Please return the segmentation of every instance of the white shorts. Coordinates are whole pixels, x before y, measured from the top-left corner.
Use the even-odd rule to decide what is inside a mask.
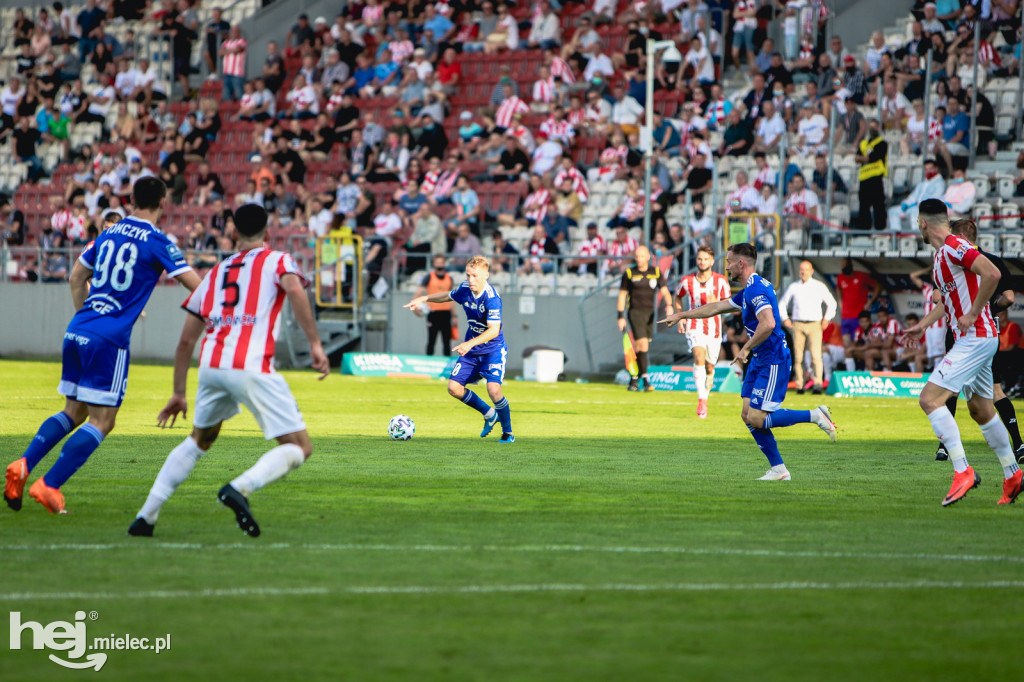
[[[962,390],[969,401],[975,394],[990,400],[993,396],[992,360],[998,348],[999,338],[980,338],[971,336],[958,339],[952,348],[931,374],[928,382],[958,394]]]
[[[721,348],[721,339],[717,338],[695,331],[687,331],[685,334],[691,354],[697,348],[702,348],[706,349],[706,359],[704,363],[717,364]]]
[[[240,413],[240,405],[245,405],[259,424],[267,440],[305,430],[306,426],[296,403],[284,378],[279,374],[273,373],[267,374],[244,370],[203,367],[199,369],[199,379],[194,411],[193,424],[196,428],[207,428],[229,419]]]
[[[927,352],[928,358],[942,357],[945,353],[945,343],[946,327],[936,328],[930,327],[925,330]]]

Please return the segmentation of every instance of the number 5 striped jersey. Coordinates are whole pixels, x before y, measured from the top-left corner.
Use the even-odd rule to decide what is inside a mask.
[[[202,318],[207,325],[200,352],[199,366],[224,369],[238,369],[266,373],[274,372],[274,352],[280,325],[280,314],[286,295],[279,282],[284,274],[296,274],[305,285],[307,281],[289,254],[261,247],[240,252],[227,258],[213,268],[182,305],[184,309]]]
[[[122,348],[129,348],[132,329],[164,271],[171,277],[177,277],[191,270],[180,250],[153,223],[134,217],[127,217],[100,234],[92,245],[84,250],[79,259],[80,263],[93,272],[90,291],[81,310],[77,311],[69,325],[69,329],[88,331]]]

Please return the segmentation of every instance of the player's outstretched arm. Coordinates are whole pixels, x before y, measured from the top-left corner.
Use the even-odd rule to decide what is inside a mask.
[[[659,321],[668,325],[672,325],[683,319],[699,319],[708,318],[729,311],[736,310],[729,299],[706,304],[694,309],[685,311],[681,310]]]
[[[439,292],[437,293],[425,296],[418,296],[402,307],[412,310],[415,310],[424,303],[444,303],[452,300],[449,292]]]
[[[919,338],[921,333],[945,315],[945,305],[939,300],[930,312],[922,319],[914,325],[902,331],[902,336],[904,343]]]
[[[189,270],[174,278],[189,291],[193,291],[198,287],[202,280],[202,279],[194,270]]]
[[[755,332],[741,348],[736,355],[733,364],[741,364],[746,362],[750,352],[757,347],[769,337],[774,330],[776,326],[773,312],[770,306],[764,306],[757,314],[757,327]]]
[[[187,415],[187,375],[196,343],[205,330],[205,320],[190,312],[186,317],[181,336],[175,352],[175,360],[172,396],[158,415],[158,426],[162,428],[173,427],[179,412],[183,417]]]
[[[323,380],[328,375],[330,370],[329,361],[323,349],[318,333],[315,320],[301,279],[297,275],[286,273],[280,277],[280,285],[285,292],[295,317],[306,336],[311,348],[312,367],[321,374],[318,380]]]
[[[89,291],[89,282],[93,274],[91,270],[80,262],[76,260],[74,264],[70,278],[70,285],[74,308],[76,312],[82,308]]]

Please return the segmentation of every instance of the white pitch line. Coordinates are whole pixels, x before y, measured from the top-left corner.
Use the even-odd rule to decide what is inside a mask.
[[[994,563],[1024,563],[1024,556],[830,551],[723,548],[698,548],[655,546],[513,545],[455,545],[327,544],[260,543],[256,542],[211,544],[138,541],[133,543],[21,545],[0,545],[0,551],[69,551],[147,550],[151,549],[195,551],[276,550],[327,552],[413,552],[436,553],[540,553],[653,554],[711,556],[734,556],[792,558],[903,560],[918,561],[952,561]]]
[[[97,601],[102,600],[145,600],[215,598],[257,596],[270,597],[286,596],[367,595],[425,595],[596,592],[669,592],[794,591],[806,590],[819,591],[951,589],[1018,589],[1024,587],[1024,581],[943,581],[918,580],[914,581],[850,582],[806,582],[798,581],[767,583],[673,583],[651,584],[616,583],[594,585],[567,583],[491,585],[414,585],[276,588],[246,587],[220,589],[127,591],[122,593],[106,592],[28,592],[0,594],[0,602],[19,602],[65,600]]]

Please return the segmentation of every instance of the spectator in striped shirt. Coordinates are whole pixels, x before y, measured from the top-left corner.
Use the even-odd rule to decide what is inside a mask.
[[[228,38],[221,44],[222,62],[222,73],[223,95],[224,100],[237,101],[242,96],[245,71],[247,48],[247,43],[238,25],[234,25],[229,29]]]

